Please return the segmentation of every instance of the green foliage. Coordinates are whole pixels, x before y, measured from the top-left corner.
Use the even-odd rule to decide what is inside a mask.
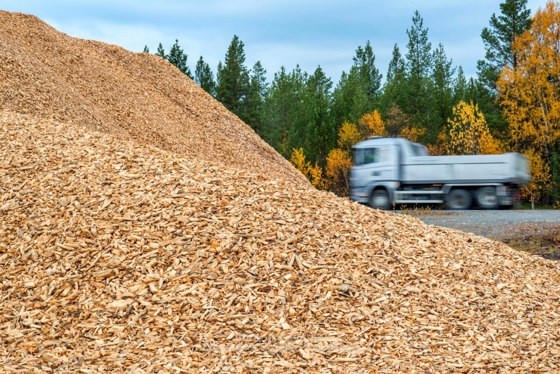
[[[194,81],[249,125],[266,141],[288,159],[299,160],[309,179],[316,185],[328,180],[330,188],[338,193],[347,193],[347,176],[344,171],[351,166],[350,146],[367,135],[400,136],[426,144],[432,152],[479,152],[482,148],[496,151],[511,138],[514,149],[525,150],[531,144],[549,168],[552,186],[560,186],[560,141],[556,137],[558,105],[554,101],[558,92],[558,74],[548,69],[556,60],[526,68],[517,76],[525,85],[511,84],[512,78],[523,65],[523,54],[513,46],[513,39],[531,26],[530,12],[526,8],[527,0],[505,0],[500,6],[502,14],[490,17],[490,26],[482,31],[482,39],[486,51],[485,60],[478,62],[478,77],[466,77],[463,68],[454,66],[441,43],[433,50],[423,19],[418,11],[414,11],[411,27],[406,30],[408,40],[404,56],[395,43],[383,87],[381,74],[376,66],[374,49],[369,41],[356,49],[350,68],[335,85],[319,67],[310,75],[297,65],[290,73],[282,66],[269,84],[266,80],[266,71],[258,60],[250,71],[245,65],[244,43],[235,34],[227,50],[224,62],[218,63],[215,82],[211,69],[201,56],[196,65]],[[176,41],[168,56],[160,42],[156,54],[172,62],[188,75],[187,57]],[[506,95],[509,99],[503,108],[496,103],[496,80],[501,69],[509,66],[512,71],[503,84],[512,88],[519,87]],[[560,188],[547,188],[538,197],[558,198]],[[536,81],[529,79],[534,71],[548,72]],[[528,91],[537,94],[527,109]],[[545,134],[538,133],[547,125],[552,130]],[[547,79],[551,87],[544,88]],[[537,56],[540,52],[528,51]],[[557,50],[550,56],[558,56]]]
[[[179,45],[178,40],[176,40],[167,56],[167,60],[172,64],[176,66],[179,70],[188,76],[192,79],[192,75],[189,68],[187,64],[188,56]]]
[[[282,67],[280,72],[276,74],[272,83],[265,96],[263,122],[264,133],[263,137],[281,153],[288,157],[287,152],[292,149],[304,148],[310,162],[323,164],[326,153],[331,148],[335,146],[336,138],[336,130],[330,113],[331,103],[330,91],[333,83],[325,75],[319,66],[311,76],[305,73],[298,67],[289,73]]]
[[[194,80],[202,88],[211,95],[214,96],[216,95],[216,83],[212,71],[210,67],[204,60],[201,55],[196,65]]]
[[[393,49],[391,62],[389,62],[386,82],[383,88],[383,92],[381,96],[381,107],[383,113],[387,113],[391,108],[396,107],[400,108],[405,106],[405,97],[406,77],[405,62],[401,55],[400,51],[397,45],[395,44]]]
[[[305,141],[304,145],[310,160],[315,163],[324,164],[326,153],[336,145],[336,128],[332,119],[330,109],[332,100],[330,92],[332,87],[332,83],[319,66],[315,71],[313,75],[307,77],[303,94],[303,103],[304,117],[306,122],[304,135]]]
[[[406,65],[407,73],[416,92],[412,93],[418,93],[421,88],[423,79],[429,76],[433,64],[431,56],[431,44],[428,38],[428,29],[423,26],[423,19],[418,11],[415,11],[412,21],[412,27],[406,31],[409,39],[407,44]]]
[[[168,61],[175,66],[182,72],[188,76],[192,79],[193,78],[191,74],[190,70],[187,64],[188,56],[183,50],[180,46],[177,39],[176,39],[171,49],[169,54],[166,54],[163,46],[160,42],[157,49],[156,55]],[[144,48],[144,52],[149,52],[149,49],[146,45]]]
[[[432,87],[433,93],[433,97],[434,115],[429,127],[428,130],[435,133],[439,132],[440,126],[445,123],[447,119],[452,115],[453,97],[453,77],[455,73],[455,70],[452,66],[452,61],[447,58],[443,45],[439,44],[433,54],[433,83]]]
[[[340,80],[333,93],[333,115],[335,123],[340,124],[346,121],[356,122],[363,113],[367,112],[371,104],[368,101],[368,97],[367,92],[356,69],[351,69],[350,73],[343,72]]]
[[[262,108],[263,106],[265,93],[267,88],[266,77],[266,70],[263,68],[261,63],[258,61],[254,64],[253,68],[249,73],[249,82],[247,92],[242,101],[242,107],[239,116],[248,124],[260,135],[262,136],[263,132],[262,125]]]
[[[416,123],[428,129],[427,136],[425,141],[429,143],[434,143],[437,136],[438,128],[443,124],[438,124],[435,120],[435,111],[433,99],[433,88],[432,71],[434,64],[431,44],[428,38],[428,29],[424,27],[423,20],[418,11],[416,11],[412,20],[413,24],[411,28],[406,30],[409,38],[407,46],[407,52],[405,61],[406,77],[406,83],[404,89],[404,104],[402,108],[412,119]]]
[[[237,115],[243,120],[245,120],[243,111],[244,107],[243,103],[246,95],[248,94],[250,82],[249,72],[245,65],[245,60],[244,43],[235,34],[227,50],[224,63],[219,63],[217,71],[217,75],[216,98],[227,108],[232,112]]]
[[[468,89],[469,83],[466,78],[462,67],[460,65],[457,70],[457,77],[453,89],[452,98],[452,102],[467,101],[467,102],[473,99],[468,97]]]
[[[512,47],[515,38],[520,35],[531,26],[530,10],[526,8],[527,0],[505,0],[500,6],[501,13],[499,15],[493,14],[490,19],[489,26],[483,29],[481,35],[485,50],[485,59],[477,61],[478,83],[476,96],[467,97],[463,100],[472,100],[479,105],[481,111],[485,114],[490,130],[500,138],[506,141],[508,122],[503,118],[501,110],[496,99],[497,90],[496,83],[502,69],[506,66],[510,66],[516,69],[518,62],[518,56]]]
[[[353,64],[348,73],[343,72],[341,79],[334,91],[333,96],[333,112],[334,122],[340,125],[345,121],[356,122],[365,113],[372,111],[378,104],[380,97],[381,80],[382,76],[375,64],[375,57],[371,43],[367,41],[365,47],[358,47],[353,58]]]
[[[363,49],[360,45],[357,49],[353,58],[353,65],[352,69],[356,70],[368,98],[368,101],[374,104],[378,96],[381,85],[382,76],[379,71],[379,70],[375,65],[375,56],[370,41],[367,41]]]
[[[302,104],[303,93],[305,78],[299,66],[290,73],[288,73],[283,66],[280,71],[274,74],[274,78],[269,88],[265,94],[263,120],[264,139],[284,156],[289,159],[292,149],[302,148],[304,144],[301,140],[301,133],[304,126],[301,119],[303,115],[304,108]]]
[[[156,55],[161,57],[162,58],[167,59],[167,54],[166,56],[165,51],[161,43],[159,43],[157,50]]]
[[[530,10],[526,8],[527,0],[506,0],[500,4],[501,14],[497,17],[494,13],[490,19],[490,25],[482,30],[481,37],[483,41],[485,50],[485,60],[479,60],[477,63],[478,73],[480,82],[493,94],[496,92],[496,84],[500,72],[507,64],[515,69],[517,66],[517,54],[513,51],[512,46],[514,39],[530,28],[531,24]]]

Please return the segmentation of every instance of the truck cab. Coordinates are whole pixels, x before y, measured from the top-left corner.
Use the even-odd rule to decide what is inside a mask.
[[[353,161],[354,165],[350,171],[350,196],[352,200],[371,205],[383,209],[388,209],[393,205],[395,190],[399,188],[402,180],[402,159],[414,156],[430,156],[425,146],[399,138],[372,137],[353,146]]]

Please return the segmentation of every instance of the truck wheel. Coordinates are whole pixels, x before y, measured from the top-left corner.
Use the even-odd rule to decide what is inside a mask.
[[[455,210],[465,210],[470,208],[472,204],[472,198],[471,194],[468,190],[462,189],[452,189],[449,193],[447,197],[446,204],[448,209]]]
[[[384,210],[388,210],[390,208],[391,204],[388,193],[385,189],[381,188],[380,188],[375,190],[372,194],[370,198],[369,205],[373,208]]]
[[[499,206],[498,196],[497,195],[496,188],[491,186],[482,187],[477,190],[475,194],[475,198],[477,203],[480,208],[485,209],[497,209]]]

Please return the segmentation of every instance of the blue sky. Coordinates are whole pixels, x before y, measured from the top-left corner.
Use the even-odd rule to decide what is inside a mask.
[[[142,51],[146,44],[153,53],[161,43],[167,52],[176,39],[188,55],[188,64],[193,72],[197,60],[202,56],[215,73],[218,63],[222,61],[233,36],[237,35],[245,45],[246,65],[250,69],[258,59],[267,71],[269,82],[282,65],[290,72],[298,63],[305,72],[312,73],[319,65],[336,85],[343,71],[348,71],[357,48],[369,40],[373,48],[378,69],[385,76],[393,48],[396,43],[404,56],[408,39],[406,30],[411,28],[414,11],[419,10],[433,48],[441,43],[454,66],[461,65],[467,76],[476,76],[476,62],[484,57],[483,44],[480,35],[483,28],[488,26],[492,13],[500,14],[500,0],[268,0],[97,0],[93,1],[85,0],[0,0],[0,10],[32,14],[70,36],[97,40],[118,45],[135,52]],[[546,0],[529,0],[527,6],[533,14],[546,5]]]

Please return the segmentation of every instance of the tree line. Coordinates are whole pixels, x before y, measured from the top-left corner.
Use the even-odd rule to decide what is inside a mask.
[[[351,145],[369,136],[400,136],[425,144],[433,154],[473,154],[515,151],[524,153],[531,161],[533,180],[523,191],[524,197],[534,203],[557,204],[560,199],[560,41],[560,7],[557,1],[550,1],[532,17],[526,0],[505,0],[500,5],[501,14],[490,16],[489,25],[480,32],[485,51],[485,58],[477,62],[477,76],[467,78],[461,66],[455,66],[442,45],[433,46],[429,38],[429,32],[418,10],[413,13],[411,25],[407,30],[408,42],[404,49],[395,44],[385,77],[376,66],[374,48],[370,41],[357,47],[348,71],[344,71],[336,85],[319,66],[310,74],[298,66],[290,72],[283,67],[267,82],[266,71],[259,60],[250,69],[246,66],[244,44],[238,36],[234,35],[222,62],[218,63],[216,75],[201,56],[196,63],[193,75],[187,64],[188,56],[176,41],[167,54],[159,43],[156,54],[169,61],[250,126],[267,142],[305,174],[316,187],[344,195],[348,194],[348,171],[351,166]]]

